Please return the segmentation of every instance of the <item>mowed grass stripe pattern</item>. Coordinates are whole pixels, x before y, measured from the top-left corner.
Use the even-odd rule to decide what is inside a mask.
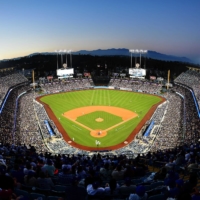
[[[62,115],[63,113],[76,108],[94,105],[110,106],[114,106],[124,108],[136,112],[139,116],[109,131],[106,137],[98,138],[101,143],[101,147],[112,146],[124,141],[130,134],[153,105],[155,105],[162,100],[158,97],[145,94],[141,93],[137,93],[114,90],[96,89],[98,90],[87,90],[72,92],[62,93],[49,95],[41,98],[41,102],[42,101],[49,105],[52,110],[70,137],[75,139],[75,142],[81,144],[85,146],[95,147],[96,146],[95,142],[96,138],[92,137],[89,131],[71,121],[63,116]]]

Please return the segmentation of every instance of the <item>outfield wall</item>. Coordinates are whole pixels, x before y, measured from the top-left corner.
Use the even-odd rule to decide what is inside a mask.
[[[94,89],[115,89],[127,91],[134,91],[130,88],[126,88],[120,87],[118,88],[111,86],[106,87],[108,86],[95,86]]]

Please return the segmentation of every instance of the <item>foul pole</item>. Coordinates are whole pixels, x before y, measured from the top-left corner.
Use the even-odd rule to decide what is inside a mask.
[[[169,85],[170,75],[170,70],[168,70],[168,78],[167,87],[167,91],[169,89]]]
[[[35,83],[34,70],[32,70],[32,77],[33,87],[35,91]]]

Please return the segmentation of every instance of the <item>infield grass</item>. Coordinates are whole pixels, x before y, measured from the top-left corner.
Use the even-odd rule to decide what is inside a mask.
[[[112,114],[102,111],[98,111],[94,112],[87,114],[83,116],[78,117],[76,121],[80,122],[81,123],[94,130],[98,129],[102,129],[104,130],[112,126],[121,122],[122,122],[122,118]],[[102,118],[104,120],[101,122],[97,122],[96,119],[98,118]]]
[[[70,92],[54,94],[42,97],[41,101],[49,105],[52,110],[71,139],[74,138],[76,143],[86,146],[92,147],[96,147],[96,139],[90,135],[90,131],[82,127],[61,115],[64,114],[63,113],[76,108],[94,105],[107,106],[114,106],[123,108],[137,113],[139,116],[128,121],[111,130],[109,130],[106,136],[98,139],[101,143],[101,147],[106,147],[116,145],[126,140],[131,133],[143,118],[152,106],[160,102],[161,98],[154,96],[142,93],[138,93],[130,92],[115,90],[98,89],[96,90],[87,90]],[[83,123],[93,123],[94,117],[90,116],[87,120],[83,118],[80,120],[87,121]],[[118,116],[114,116],[113,120],[114,118]]]

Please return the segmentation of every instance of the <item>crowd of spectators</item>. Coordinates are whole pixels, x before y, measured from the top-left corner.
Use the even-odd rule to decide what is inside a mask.
[[[63,140],[62,136],[57,129],[53,121],[49,119],[48,115],[42,105],[38,104],[34,99],[41,94],[35,92],[28,86],[21,86],[12,91],[11,92],[7,100],[2,113],[0,116],[1,118],[0,122],[1,126],[0,125],[1,142],[4,143],[6,142],[18,144],[22,143],[27,145],[32,144],[36,144],[35,147],[38,152],[43,152],[47,151],[61,153],[71,153],[75,152],[77,153],[82,152],[81,150],[74,148]],[[78,87],[78,89],[84,88],[89,88],[91,85],[91,79],[72,79],[71,80],[41,84],[43,90],[47,93],[52,93],[56,92],[72,90]],[[48,120],[49,123],[55,133],[55,137],[50,137],[49,133],[45,124],[44,125],[44,120]],[[12,77],[14,85],[28,79],[21,78],[22,74],[15,74],[17,81],[14,82],[15,79],[14,76]],[[23,92],[27,92],[19,98],[19,102],[18,106],[17,113],[15,113],[16,107],[16,102],[17,96]],[[9,82],[11,75],[5,76],[8,78],[5,83]],[[8,87],[11,86],[12,81]]]
[[[156,196],[164,200],[170,198],[175,198],[178,200],[195,200],[199,195],[198,179],[199,175],[200,157],[200,142],[194,142],[196,143],[184,144],[171,149],[159,150],[153,153],[148,152],[145,156],[139,154],[134,158],[128,158],[126,154],[115,155],[103,154],[94,154],[90,156],[85,154],[58,154],[54,155],[48,152],[38,153],[34,146],[2,144],[0,146],[0,199],[31,199],[30,196],[37,192],[37,197],[52,196],[57,196],[54,198],[58,200],[65,199],[89,199],[93,198],[98,199],[149,199]],[[159,168],[156,172],[151,166]],[[189,178],[185,179],[186,174]],[[151,167],[151,171],[148,170]]]
[[[0,116],[0,135],[1,139],[0,150],[0,193],[0,198],[4,189],[9,189],[13,192],[18,189],[22,189],[24,185],[36,188],[51,190],[58,184],[67,186],[65,191],[67,196],[72,187],[76,186],[76,188],[80,193],[75,192],[76,198],[81,199],[87,195],[92,196],[99,194],[121,197],[125,196],[132,199],[143,196],[146,199],[153,194],[148,189],[155,189],[152,185],[158,179],[163,181],[164,189],[160,192],[166,197],[175,197],[182,200],[184,194],[189,199],[199,191],[196,187],[199,174],[200,160],[200,143],[196,141],[199,138],[200,128],[199,120],[193,99],[190,91],[186,88],[176,85],[165,94],[166,102],[158,107],[151,119],[155,122],[154,127],[148,137],[137,138],[125,147],[112,152],[99,154],[91,153],[74,148],[64,141],[53,121],[50,120],[42,105],[34,100],[39,94],[32,90],[25,84],[17,87],[11,91]],[[88,88],[92,85],[90,79],[72,79],[72,80],[48,83],[41,85],[42,89],[47,93],[51,93],[79,89]],[[160,89],[159,83],[154,87],[151,82],[122,79],[116,79],[111,81],[111,85],[115,87],[126,87],[130,88],[134,91],[139,91],[151,93],[157,93]],[[1,94],[5,95],[9,88],[28,80],[19,74],[3,75],[5,86],[0,83]],[[163,168],[157,174],[147,174],[147,165],[144,165],[144,161],[150,165],[157,163],[165,163]],[[189,181],[180,180],[179,173],[183,170],[191,175]],[[50,137],[48,130],[43,121],[47,119],[55,134],[55,137]],[[26,92],[19,99],[18,107],[16,99],[22,92]],[[177,77],[178,82],[185,79]],[[12,198],[17,199],[17,195],[13,194]],[[191,77],[192,72],[185,72]],[[9,184],[5,184],[5,179],[7,179]],[[151,187],[146,186],[147,181]],[[133,182],[137,178],[138,183]],[[184,99],[179,95],[176,92],[182,95]],[[140,156],[141,153],[146,155]]]
[[[34,91],[31,90],[24,95],[23,94],[19,100],[19,108],[20,112],[18,113],[17,122],[17,126],[16,133],[21,136],[21,143],[28,145],[29,144],[36,144],[38,150],[39,148],[41,152],[47,151],[47,149],[44,142],[44,138],[41,133],[40,128],[38,124],[38,118],[36,118],[34,99]]]
[[[181,132],[182,132],[182,123],[183,125],[182,119],[183,114],[181,111],[183,107],[181,98],[176,94],[173,92],[168,92],[165,96],[167,100],[167,107],[165,111],[164,112],[163,117],[159,120],[161,120],[159,128],[157,132],[155,140],[153,145],[151,149],[155,151],[155,150],[160,149],[165,149],[174,148],[179,140]]]
[[[123,152],[128,150],[133,152],[134,153],[144,153],[150,151],[155,151],[158,149],[165,149],[172,148],[176,147],[177,143],[179,140],[180,133],[182,125],[182,123],[180,122],[182,118],[180,114],[181,105],[180,104],[180,97],[174,94],[175,93],[172,93],[168,94],[167,100],[157,108],[153,115],[151,119],[154,123],[153,129],[151,131],[148,137],[144,136],[143,136],[145,132],[146,128],[142,129],[141,133],[139,133],[133,141],[124,148],[123,148],[117,151]],[[172,116],[176,116],[175,119],[172,119]],[[174,100],[176,100],[176,104],[174,106]],[[169,139],[170,137],[170,141],[169,143]]]
[[[198,115],[193,98],[191,93],[187,88],[176,85],[174,88],[174,90],[175,90],[184,96],[185,108],[184,119],[185,137],[190,141],[192,141],[198,139],[200,134],[199,129],[199,123],[200,119],[199,119]]]
[[[55,81],[53,81],[45,83],[41,83],[40,85],[43,90],[47,93],[54,93],[68,91],[80,89],[89,89],[92,85],[91,79],[85,78],[71,78],[71,79]]]
[[[47,149],[52,152],[63,153],[76,153],[81,151],[74,148],[64,141],[61,135],[54,124],[54,122],[49,119],[47,114],[42,105],[39,104],[33,99],[41,94],[30,91],[23,95],[21,97],[19,101],[19,111],[17,114],[15,133],[13,130],[14,124],[13,124],[15,104],[14,100],[22,91],[26,91],[27,87],[18,92],[14,91],[13,93],[16,93],[14,98],[9,98],[5,107],[4,113],[7,114],[13,115],[9,117],[11,124],[7,123],[6,118],[1,121],[2,126],[1,127],[3,133],[11,132],[12,134],[6,134],[5,141],[10,137],[10,140],[13,139],[13,134],[14,132],[15,139],[17,143],[34,144],[32,143],[39,144],[39,148],[36,150],[43,152],[47,150]],[[188,90],[181,87],[175,86],[171,91],[163,95],[167,100],[164,104],[159,106],[151,119],[154,121],[154,126],[149,136],[137,139],[125,147],[114,152],[118,154],[125,151],[131,151],[141,153],[148,151],[150,149],[153,151],[160,149],[172,148],[180,142],[180,138],[183,133],[183,114],[184,116],[182,99],[175,92],[175,90],[183,93],[182,89],[186,91]],[[52,82],[41,84],[42,89],[47,93],[66,91],[91,86],[89,79],[70,79],[72,80]],[[187,109],[186,116],[188,122],[186,128],[186,136],[192,135],[195,131],[196,136],[199,134],[198,125],[199,120],[195,117],[191,117],[192,113],[194,116],[194,106],[192,103],[191,95],[187,92],[183,94],[188,96],[186,105]],[[153,83],[141,80],[115,79],[111,79],[111,85],[118,87],[127,87],[131,86],[144,91],[152,91],[151,88]],[[48,120],[56,136],[55,138],[51,138],[44,122],[44,120]],[[161,86],[157,83],[156,90]],[[193,136],[190,141],[195,138]],[[9,104],[12,108],[6,105]],[[168,141],[170,138],[170,144]]]
[[[148,93],[153,94],[159,94],[162,88],[162,84],[153,82],[151,81],[146,80],[132,79],[120,78],[112,78],[110,81],[109,86],[115,87],[118,88],[127,88],[132,90],[132,91]]]
[[[198,103],[200,107],[200,84],[199,86],[200,78],[200,73],[199,71],[187,70],[188,71],[184,72],[177,77],[174,81],[174,82],[181,83],[188,86],[193,89],[194,92],[198,102]]]
[[[1,95],[0,104],[1,108],[0,121],[0,129],[1,141],[4,142],[9,141],[10,143],[17,142],[18,142],[18,138],[14,137],[16,118],[17,113],[15,113],[16,107],[16,100],[18,95],[22,92],[26,91],[27,87],[26,89],[27,79],[22,75],[17,73],[13,73],[12,70],[10,74],[3,74],[6,76],[1,76],[0,83],[0,97]],[[4,100],[5,96],[9,91],[9,97],[6,101]]]
[[[152,117],[151,120],[154,121],[154,126],[149,136],[144,138],[144,137],[135,140],[124,148],[118,150],[121,152],[133,150],[131,151],[135,152],[145,152],[150,149],[155,152],[158,149],[166,149],[173,148],[187,138],[187,142],[191,142],[199,138],[199,120],[192,96],[190,91],[186,88],[176,85],[166,93],[161,95],[167,100],[165,104],[161,106],[157,110]],[[110,85],[117,87],[125,87],[125,86],[129,87],[129,80],[113,79]],[[178,92],[185,97],[184,101],[176,92]],[[148,87],[149,85],[145,87],[148,91]],[[142,80],[138,82],[143,82]],[[116,85],[113,83],[117,83]],[[159,113],[159,109],[161,110]],[[119,84],[122,83],[122,85]]]
[[[39,130],[40,128],[43,130],[43,134],[44,139],[49,137],[49,135],[43,122],[43,120],[48,119],[45,110],[40,108],[37,104],[34,103],[35,106],[33,106],[33,92],[29,92],[29,93],[25,95],[20,98],[20,105],[24,105],[19,107],[21,111],[18,114],[16,131],[20,131],[18,135],[22,135],[24,136],[20,139],[24,140],[28,139],[24,135],[28,135],[32,132],[31,136],[32,135],[38,136],[38,140],[42,138]],[[174,136],[171,138],[175,138],[184,127],[181,127],[183,123],[180,118],[184,115],[182,110],[182,114],[180,114],[183,106],[181,108],[181,99],[177,95],[170,91],[165,98],[170,99],[168,108],[163,118],[162,125],[160,123],[160,128],[156,127],[157,125],[157,120],[161,119],[161,116],[155,112],[155,116],[151,119],[155,121],[155,125],[153,130],[157,130],[157,132],[162,133],[164,137],[158,137],[156,137],[163,141],[162,144],[159,143],[162,147],[166,140],[169,138],[164,136],[170,133]],[[53,82],[42,84],[41,83],[42,89],[48,93],[55,92],[72,90],[76,88],[80,88],[87,87],[91,86],[89,79],[70,79],[72,80]],[[161,86],[159,84],[146,81],[141,80],[117,79],[111,79],[111,85],[117,87],[131,87],[137,90],[143,89],[141,91],[152,92],[152,87],[156,84],[156,89]],[[197,126],[198,119],[194,119],[192,123],[188,123],[188,128],[191,124],[190,131],[193,131]],[[37,122],[35,118],[34,110],[36,113],[40,121],[40,127],[36,126]],[[53,127],[53,128],[57,135],[59,135],[58,131],[53,123],[54,122],[49,121]],[[6,114],[8,114],[10,110],[13,110],[15,108],[14,104],[10,103],[13,108],[9,109],[7,105],[5,110],[9,110],[8,113],[5,111]],[[36,112],[44,112],[43,117]],[[32,142],[34,140],[34,136],[33,137],[29,137]],[[172,144],[166,144],[164,146],[168,147]],[[9,125],[3,121],[2,120],[2,124]],[[9,128],[10,129],[14,128],[12,124]],[[158,142],[156,141],[154,146],[157,144],[158,147]],[[8,118],[12,120],[14,116]],[[148,140],[152,140],[151,135]],[[177,143],[176,139],[174,139],[174,143]],[[15,77],[19,78],[20,74]],[[14,112],[10,112],[13,116]],[[30,115],[25,113],[33,113]],[[170,116],[178,116],[174,118]],[[190,109],[190,111],[192,107],[194,108],[193,104]],[[37,107],[39,109],[32,109]],[[147,138],[143,141],[146,142]],[[28,110],[30,112],[24,112]],[[175,126],[171,125],[175,123]],[[198,135],[198,129],[196,132]],[[162,109],[165,110],[165,108]]]
[[[27,78],[26,78],[21,74],[13,72],[9,72],[11,73],[0,73],[1,74],[0,77],[0,106],[5,96],[8,91],[8,89],[20,83],[26,82],[27,80]]]

